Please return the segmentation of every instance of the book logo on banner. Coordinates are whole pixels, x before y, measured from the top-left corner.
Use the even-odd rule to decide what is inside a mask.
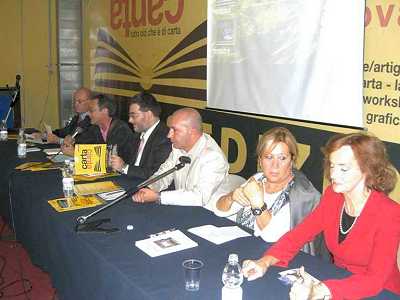
[[[94,67],[94,88],[106,93],[124,96],[131,95],[132,91],[139,92],[144,90],[156,95],[160,100],[173,98],[193,100],[204,106],[206,101],[206,59],[207,55],[206,38],[207,22],[198,16],[197,4],[188,6],[184,0],[159,1],[156,6],[152,1],[125,1],[109,0],[107,7],[107,16],[103,17],[103,21],[99,27],[93,26],[92,34],[97,37],[93,46],[94,54],[93,59]],[[98,8],[90,13],[97,17],[101,16],[106,13]]]
[[[75,175],[83,175],[102,174],[106,173],[106,144],[79,144],[75,146],[74,158],[75,162]]]

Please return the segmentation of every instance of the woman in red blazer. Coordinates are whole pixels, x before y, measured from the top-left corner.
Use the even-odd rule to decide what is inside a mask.
[[[329,279],[309,288],[310,299],[359,299],[375,295],[385,288],[400,295],[400,275],[396,260],[396,256],[400,238],[400,206],[386,195],[394,188],[396,181],[396,174],[394,168],[388,159],[385,146],[378,138],[359,133],[345,135],[341,134],[335,136],[329,141],[324,149],[325,161],[325,173],[332,183],[326,190],[318,206],[302,223],[286,234],[265,252],[264,256],[257,261],[247,260],[243,262],[243,270],[244,276],[251,280],[261,277],[271,265],[287,266],[289,261],[295,256],[303,244],[313,239],[315,235],[323,232],[326,244],[334,259],[334,264],[349,271],[353,274],[343,279]],[[296,297],[295,289],[290,295]]]

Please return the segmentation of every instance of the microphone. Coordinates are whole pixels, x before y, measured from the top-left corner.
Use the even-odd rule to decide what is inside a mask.
[[[16,76],[16,81],[15,85],[17,89],[20,89],[20,83],[19,83],[21,79],[21,77],[18,73]]]
[[[135,187],[129,189],[123,194],[108,204],[100,208],[85,216],[81,216],[77,218],[76,222],[75,231],[79,232],[79,225],[82,225],[86,223],[87,219],[112,206],[124,199],[129,197],[135,193],[142,188],[147,186],[161,179],[178,170],[182,168],[187,164],[191,164],[191,159],[186,156],[180,156],[179,159],[180,163],[176,165],[172,168],[154,177],[151,177]],[[99,225],[99,221],[93,221],[95,227]],[[91,231],[97,231],[94,227]],[[108,218],[103,220],[109,220]],[[98,231],[103,231],[102,229]],[[89,224],[88,225],[90,228]]]
[[[81,127],[77,127],[71,136],[73,140],[78,134],[81,134],[84,130],[85,129]]]
[[[77,127],[71,136],[72,140],[79,134],[83,132],[84,130],[85,129],[81,127]],[[50,160],[52,161],[54,157],[58,156],[62,151],[62,147],[58,152],[49,157],[49,161]]]
[[[191,161],[190,157],[186,156],[181,156],[180,158],[179,156],[179,160],[182,164],[186,165],[184,164],[190,164],[191,162]]]

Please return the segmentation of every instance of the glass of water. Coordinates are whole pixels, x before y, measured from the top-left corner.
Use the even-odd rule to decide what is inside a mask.
[[[203,269],[204,264],[201,260],[195,259],[189,259],[184,261],[183,261],[182,265],[183,267],[185,283],[185,289],[188,291],[198,291],[200,287],[200,274],[202,267]]]

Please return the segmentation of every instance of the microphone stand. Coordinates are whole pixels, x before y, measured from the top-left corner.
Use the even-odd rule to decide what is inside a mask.
[[[165,172],[161,174],[146,180],[140,184],[133,188],[129,189],[123,194],[108,204],[100,208],[85,216],[81,216],[77,218],[75,228],[75,232],[103,232],[107,233],[119,231],[118,228],[104,228],[98,227],[104,223],[112,221],[110,218],[101,219],[90,222],[85,222],[90,218],[95,215],[101,212],[123,200],[131,196],[140,189],[149,185],[163,178],[180,169],[184,167],[187,162],[181,160],[181,162]]]
[[[12,108],[15,106],[17,97],[19,93],[19,90],[20,88],[18,83],[16,86],[14,95],[10,103],[6,117],[5,116],[4,120],[7,124],[7,122],[11,112]]]

